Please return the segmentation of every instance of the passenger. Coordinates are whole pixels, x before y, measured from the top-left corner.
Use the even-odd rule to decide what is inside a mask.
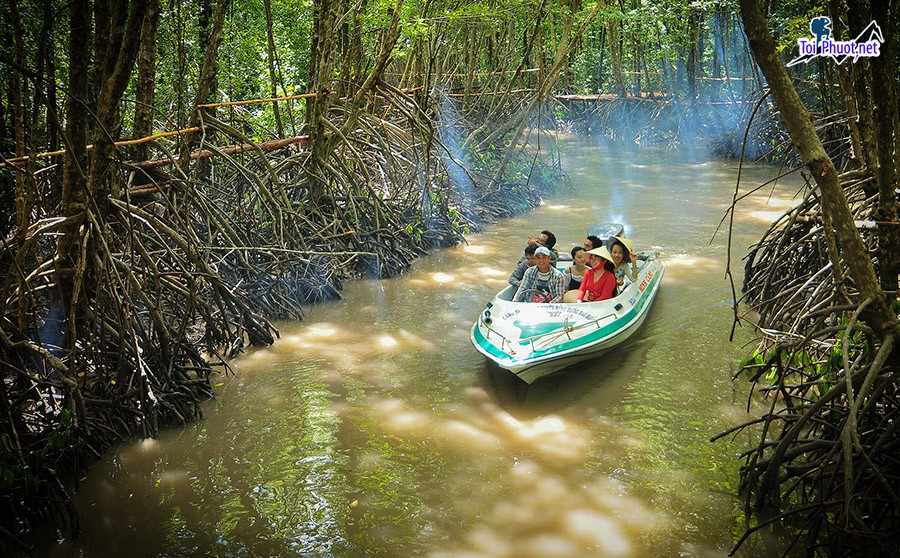
[[[588,251],[591,269],[585,273],[576,302],[593,302],[611,298],[615,292],[616,286],[614,267],[611,256],[605,245]]]
[[[588,256],[582,247],[576,245],[571,251],[573,264],[565,269],[563,273],[567,276],[567,290],[578,290],[582,282],[584,273],[588,270],[586,263]]]
[[[633,245],[631,240],[622,236],[618,236],[610,238],[610,253],[615,267],[614,271],[618,286],[623,287],[627,282],[630,283],[637,280],[637,255],[632,252]]]
[[[516,287],[519,286],[526,270],[535,264],[534,253],[538,246],[535,244],[530,244],[525,247],[523,258],[519,260],[515,269],[510,276],[508,280],[509,284]]]
[[[547,247],[539,246],[535,251],[536,264],[526,270],[520,285],[513,299],[514,302],[561,302],[565,289],[565,275],[550,264],[550,251]]]
[[[529,243],[534,243],[540,246],[546,247],[551,253],[551,265],[555,268],[558,261],[558,252],[554,247],[556,243],[556,238],[554,234],[547,230],[542,230],[536,238],[529,238]]]
[[[597,236],[593,235],[588,235],[583,245],[585,251],[589,252],[591,250],[598,247],[603,246],[602,242]]]

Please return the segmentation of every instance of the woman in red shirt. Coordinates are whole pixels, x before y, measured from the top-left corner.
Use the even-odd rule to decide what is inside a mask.
[[[590,257],[589,262],[591,269],[585,272],[576,302],[588,302],[604,300],[612,297],[616,287],[616,280],[614,272],[614,264],[607,248],[601,245],[588,251]]]

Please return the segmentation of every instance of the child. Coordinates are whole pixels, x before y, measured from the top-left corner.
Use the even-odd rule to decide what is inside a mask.
[[[535,262],[534,255],[538,245],[529,243],[524,250],[524,256],[518,263],[515,269],[508,279],[509,284],[515,287],[519,286],[526,270],[537,263]]]

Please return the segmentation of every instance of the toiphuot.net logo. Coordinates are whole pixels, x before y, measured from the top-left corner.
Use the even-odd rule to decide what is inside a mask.
[[[806,63],[818,57],[831,57],[838,65],[850,58],[855,62],[859,57],[876,57],[880,55],[881,45],[884,41],[882,31],[875,21],[870,22],[866,27],[853,41],[837,41],[831,38],[832,31],[830,17],[821,16],[812,19],[809,28],[813,37],[797,39],[799,55],[786,65],[790,67],[801,63]]]

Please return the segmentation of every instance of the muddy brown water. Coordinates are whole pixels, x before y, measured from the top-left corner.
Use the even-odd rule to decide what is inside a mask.
[[[347,285],[344,301],[310,307],[303,323],[280,323],[281,339],[270,348],[251,351],[234,362],[234,377],[216,377],[216,398],[204,405],[204,419],[187,427],[164,432],[159,439],[122,444],[89,470],[75,497],[83,526],[82,537],[41,548],[41,555],[65,557],[172,556],[458,557],[462,558],[725,557],[742,530],[736,493],[738,456],[747,438],[711,443],[709,438],[745,417],[745,383],[730,380],[737,362],[746,353],[753,331],[745,326],[731,343],[731,291],[725,272],[727,234],[712,236],[732,197],[737,171],[735,162],[690,162],[677,153],[597,146],[583,139],[566,138],[563,162],[573,181],[530,214],[493,225],[468,237],[468,245],[434,252],[399,279],[357,281]],[[529,235],[548,228],[556,233],[560,251],[582,242],[589,222],[623,221],[637,249],[657,249],[669,265],[660,292],[646,323],[628,346],[526,388],[512,377],[487,365],[468,340],[470,326],[488,299],[504,285]],[[775,217],[791,205],[798,181],[788,181],[753,196],[740,206],[735,225],[735,273],[739,286],[742,256]],[[777,169],[755,166],[744,169],[742,191],[773,177]],[[749,545],[739,556],[762,555],[761,548]]]

